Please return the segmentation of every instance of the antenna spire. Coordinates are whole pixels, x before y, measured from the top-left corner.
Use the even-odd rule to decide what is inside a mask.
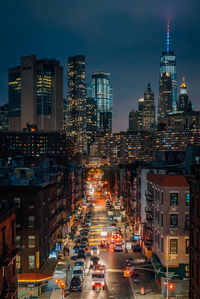
[[[167,53],[169,53],[170,49],[170,21],[168,18],[167,23]]]

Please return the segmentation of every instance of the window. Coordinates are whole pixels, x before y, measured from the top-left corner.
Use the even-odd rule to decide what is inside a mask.
[[[170,214],[170,227],[178,227],[178,215],[176,214]]]
[[[161,227],[163,227],[163,213],[161,213]]]
[[[170,254],[178,254],[178,239],[170,239]]]
[[[14,202],[16,206],[16,208],[20,208],[20,205],[21,201],[20,197],[14,197]]]
[[[29,269],[35,269],[35,256],[33,255],[29,255],[28,257],[29,265]]]
[[[190,204],[190,193],[186,193],[186,206],[189,206]]]
[[[35,225],[35,216],[28,216],[28,226],[30,227],[34,227]]]
[[[188,229],[190,228],[190,215],[188,214],[186,214],[185,224],[185,228]]]
[[[163,192],[162,190],[161,197],[161,203],[163,206]]]
[[[163,237],[161,237],[161,252],[163,252]]]
[[[178,193],[170,193],[170,206],[178,206]]]
[[[18,249],[21,245],[21,237],[22,236],[18,235],[16,237],[16,246]]]
[[[185,248],[186,254],[189,254],[189,239],[186,239],[185,242]]]
[[[35,248],[35,235],[28,235],[28,247],[31,248]]]
[[[21,268],[21,260],[20,255],[17,255],[16,258],[16,266],[18,270]]]

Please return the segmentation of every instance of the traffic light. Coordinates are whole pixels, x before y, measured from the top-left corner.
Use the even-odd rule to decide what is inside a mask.
[[[168,289],[172,291],[174,290],[174,284],[170,283],[168,286]]]

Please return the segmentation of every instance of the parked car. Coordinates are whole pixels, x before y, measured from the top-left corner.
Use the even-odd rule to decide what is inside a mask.
[[[137,244],[133,246],[133,251],[136,252],[141,252],[142,250],[139,244]]]
[[[88,245],[88,238],[83,236],[81,239],[81,242],[86,242]]]
[[[88,244],[85,242],[81,242],[80,244],[80,248],[82,248],[86,250],[88,249]]]
[[[80,247],[80,246],[76,244],[73,248],[75,254],[76,253],[77,253]]]
[[[87,231],[83,231],[79,234],[81,234],[81,236],[88,236],[89,234],[89,232]]]
[[[83,283],[80,277],[80,276],[75,275],[72,279],[70,285],[70,291],[82,291],[82,287]]]
[[[82,281],[84,280],[84,269],[80,266],[75,266],[72,271],[72,278],[77,275],[78,276],[80,276]]]
[[[77,259],[81,258],[86,259],[86,254],[84,249],[79,249],[77,257]]]

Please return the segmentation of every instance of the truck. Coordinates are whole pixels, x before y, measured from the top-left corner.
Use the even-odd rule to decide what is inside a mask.
[[[104,291],[106,284],[106,267],[103,265],[95,265],[92,270],[92,287],[94,291],[96,287],[102,288]]]

